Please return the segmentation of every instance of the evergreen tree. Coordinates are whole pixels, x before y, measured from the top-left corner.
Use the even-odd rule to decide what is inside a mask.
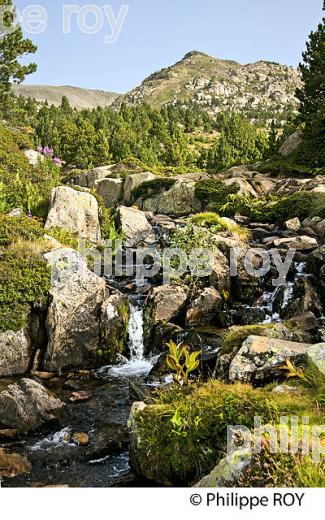
[[[36,69],[36,64],[32,63],[28,65],[22,65],[19,61],[20,57],[27,54],[36,52],[37,48],[29,39],[24,39],[21,28],[18,26],[12,33],[5,30],[0,31],[0,101],[3,106],[7,106],[10,96],[9,97],[12,82],[19,83],[23,81],[26,75],[33,73]],[[4,19],[8,28],[10,27],[13,21],[13,16],[10,12],[5,14]],[[12,6],[12,0],[0,0],[0,6],[8,5]]]
[[[314,166],[321,166],[325,165],[325,19],[324,16],[316,31],[311,32],[306,50],[303,54],[303,61],[299,66],[303,82],[303,87],[297,91],[297,96],[300,101],[300,120],[305,124],[304,133],[304,142],[299,154],[300,158]],[[325,1],[322,9],[325,10]]]
[[[271,157],[276,154],[276,153],[278,149],[278,134],[275,121],[274,118],[272,121],[270,130],[268,138],[268,149],[269,147],[268,153],[269,157]]]

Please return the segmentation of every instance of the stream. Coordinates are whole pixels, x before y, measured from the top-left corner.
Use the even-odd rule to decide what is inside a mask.
[[[32,473],[11,479],[3,479],[2,487],[40,487],[49,486],[94,487],[128,486],[137,484],[129,466],[127,421],[133,399],[130,394],[129,382],[134,378],[143,380],[150,371],[154,360],[145,360],[143,354],[143,301],[136,295],[131,295],[130,300],[130,315],[128,348],[130,355],[129,360],[123,359],[119,365],[103,367],[97,370],[71,373],[65,378],[57,378],[41,383],[44,384],[66,403],[60,423],[51,425],[44,431],[30,435],[22,441],[6,444],[6,448],[11,447],[18,453],[26,454],[32,465]],[[89,400],[71,403],[70,398],[72,391],[87,391],[90,396]],[[73,435],[78,432],[87,433],[90,441],[86,447],[79,446],[73,439]]]
[[[0,445],[27,456],[32,465],[32,473],[9,479],[5,479],[0,483],[4,487],[38,487],[55,486],[78,487],[144,486],[149,484],[137,481],[129,465],[128,445],[129,439],[127,424],[132,402],[139,400],[132,383],[140,384],[149,391],[157,383],[146,379],[158,358],[146,359],[144,355],[144,297],[136,282],[132,294],[128,293],[130,308],[130,317],[128,329],[128,358],[121,357],[118,364],[89,371],[72,371],[63,377],[54,376],[48,379],[38,381],[66,403],[59,420],[47,424],[45,428],[20,440]],[[257,323],[272,323],[281,322],[280,313],[288,304],[292,298],[295,281],[302,276],[306,276],[306,263],[296,262],[289,278],[284,286],[271,290],[265,290],[255,307],[240,306],[253,312],[258,311]],[[86,434],[87,441],[81,446],[74,438],[75,434]],[[79,392],[87,397],[75,400],[70,397]],[[171,381],[167,375],[165,384]],[[108,284],[114,287],[113,280]]]

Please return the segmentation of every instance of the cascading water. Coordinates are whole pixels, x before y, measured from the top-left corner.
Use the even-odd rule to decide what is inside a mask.
[[[281,309],[285,309],[292,299],[294,291],[294,286],[297,279],[301,277],[308,277],[309,275],[305,273],[306,266],[306,262],[295,262],[295,269],[296,273],[293,282],[287,281],[285,284],[282,300]],[[265,323],[279,322],[280,318],[279,314],[273,311],[274,304],[278,294],[279,288],[277,288],[273,291],[264,293],[262,300],[263,303],[262,308],[264,308],[268,315],[264,322]]]
[[[148,374],[154,364],[148,360],[144,358],[144,345],[143,338],[144,334],[143,327],[143,307],[138,302],[130,301],[130,317],[128,329],[129,342],[128,344],[130,355],[130,360],[125,364],[113,367],[110,370],[110,374],[114,376],[139,376]]]

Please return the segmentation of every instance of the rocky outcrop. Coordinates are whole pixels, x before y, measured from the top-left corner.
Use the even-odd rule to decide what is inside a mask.
[[[106,207],[110,209],[115,207],[118,202],[122,199],[123,193],[123,183],[122,179],[105,178],[101,180],[96,183],[96,191],[103,199]]]
[[[0,393],[0,424],[8,428],[14,429],[20,433],[27,433],[37,429],[45,423],[52,420],[56,417],[55,413],[59,411],[64,405],[60,400],[56,398],[40,384],[30,379],[23,379],[18,382],[9,386]]]
[[[84,172],[76,176],[71,179],[75,185],[92,189],[95,188],[97,182],[107,177],[111,174],[112,169],[114,165],[107,166],[97,167],[87,172]]]
[[[109,297],[109,298],[104,301],[101,307],[101,323],[100,327],[101,337],[101,351],[105,356],[105,360],[109,363],[116,363],[118,355],[123,353],[127,340],[129,316],[130,315],[129,304],[127,297],[119,293]]]
[[[46,259],[52,268],[52,274],[53,286],[50,292],[51,302],[48,311],[47,325],[48,333],[48,344],[44,362],[44,369],[50,371],[57,371],[67,367],[90,367],[96,362],[96,353],[100,344],[100,308],[107,295],[105,280],[99,277],[89,270],[85,261],[81,255],[72,249],[59,249],[45,255]]]
[[[48,229],[55,227],[60,227],[65,228],[79,235],[80,238],[86,239],[94,243],[101,239],[101,235],[98,214],[98,203],[94,196],[89,193],[77,191],[65,186],[61,186],[53,189],[50,195],[50,206],[48,216],[46,221],[45,228]]]
[[[320,317],[323,313],[322,305],[316,291],[311,283],[308,278],[302,278],[298,278],[294,285],[293,291],[292,298],[288,305],[281,311],[281,316],[286,319],[305,315],[309,312],[313,313],[316,316]]]
[[[151,198],[145,199],[142,205],[143,210],[161,214],[170,215],[176,217],[187,215],[200,211],[201,207],[201,203],[195,196],[195,182],[187,182],[181,179],[179,179],[170,190],[164,192],[160,195],[157,195]]]
[[[178,316],[184,308],[187,300],[188,294],[187,288],[179,286],[169,286],[165,285],[153,289],[152,292],[148,298],[145,315],[146,320],[153,324],[161,322],[169,322]]]
[[[125,180],[124,187],[124,192],[123,202],[126,206],[133,202],[133,192],[142,185],[147,182],[156,178],[154,174],[150,172],[141,172],[143,173],[138,173],[127,176]]]
[[[121,205],[118,209],[116,217],[117,224],[123,233],[125,246],[130,248],[135,247],[145,247],[152,244],[156,241],[153,229],[148,220],[144,212],[132,207],[129,208]]]
[[[26,457],[17,453],[7,453],[4,449],[0,448],[0,479],[5,478],[13,478],[19,475],[26,474],[30,473],[32,466]]]
[[[210,266],[211,272],[209,279],[210,284],[218,290],[222,294],[227,293],[229,296],[230,286],[230,270],[227,258],[219,249],[216,249],[213,254],[213,258],[212,263]]]
[[[219,292],[213,287],[208,287],[201,291],[199,295],[193,300],[190,306],[187,310],[186,317],[186,324],[189,326],[196,326],[219,322],[218,321],[218,315],[223,305],[223,300]]]
[[[154,288],[148,297],[146,303],[146,307],[144,315],[144,341],[146,354],[158,353],[166,351],[166,344],[171,338],[178,343],[178,338],[183,331],[176,322],[180,320],[183,311],[185,315],[185,308],[188,297],[188,291],[186,287],[166,285]]]
[[[282,156],[286,158],[293,154],[298,148],[302,142],[302,138],[303,134],[301,130],[297,130],[297,131],[290,135],[285,141],[282,145],[279,150],[279,152]]]
[[[287,358],[297,366],[306,361],[306,354],[311,345],[307,344],[268,338],[268,337],[249,336],[243,344],[237,355],[233,359],[230,365],[229,372],[229,381],[234,382],[238,381],[249,383],[264,383],[269,381],[275,377],[282,377],[286,374],[281,368],[285,363]]]
[[[30,339],[27,332],[24,329],[16,332],[10,331],[0,332],[0,377],[19,375],[25,374],[28,370],[31,362],[33,350]]]

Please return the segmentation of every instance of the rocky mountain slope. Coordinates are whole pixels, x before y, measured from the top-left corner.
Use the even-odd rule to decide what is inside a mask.
[[[236,109],[245,113],[251,118],[258,117],[263,113],[267,117],[272,118],[272,114],[279,114],[280,118],[283,112],[296,110],[298,102],[295,96],[295,90],[300,84],[300,77],[297,69],[287,66],[265,61],[261,61],[253,64],[242,65],[234,61],[218,59],[196,51],[185,54],[183,59],[172,66],[161,70],[146,78],[143,83],[116,101],[114,105],[119,105],[123,101],[129,104],[146,102],[155,107],[159,107],[167,103],[174,103],[179,100],[186,102],[192,100],[196,102],[210,113],[215,114],[228,109]]]
[[[13,85],[13,90],[16,95],[21,95],[27,98],[30,97],[40,102],[48,101],[49,104],[60,105],[63,96],[67,97],[70,103],[73,108],[82,109],[102,107],[110,106],[119,96],[118,94],[106,91],[85,89],[71,86],[53,86],[31,85],[26,85]]]

